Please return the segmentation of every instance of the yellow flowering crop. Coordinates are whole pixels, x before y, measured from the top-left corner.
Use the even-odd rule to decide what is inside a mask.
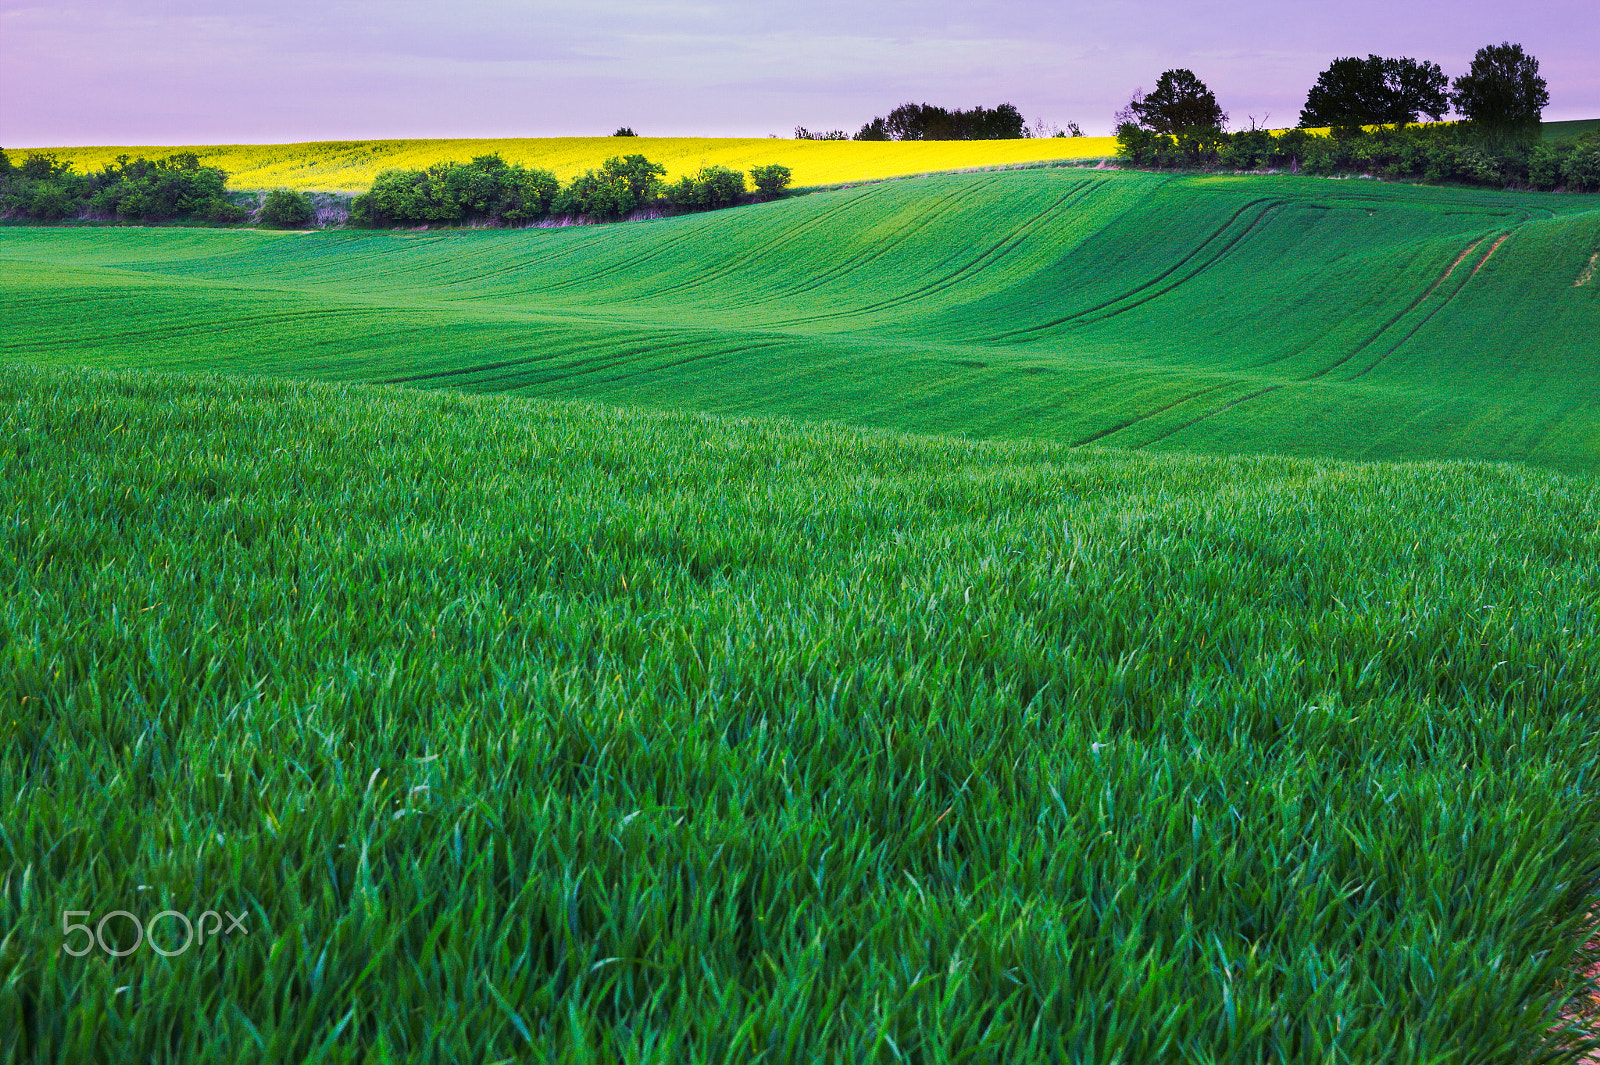
[[[958,170],[1067,159],[1090,159],[1115,155],[1115,138],[1061,138],[973,141],[921,141],[897,142],[803,141],[767,138],[587,138],[431,139],[311,142],[293,144],[69,147],[37,149],[71,162],[79,172],[97,170],[120,155],[160,158],[182,152],[195,152],[203,165],[219,167],[230,175],[229,186],[241,190],[283,187],[304,191],[365,191],[380,171],[392,168],[418,169],[439,161],[467,162],[475,156],[498,153],[508,162],[547,169],[564,181],[616,155],[639,153],[667,167],[669,180],[711,164],[742,170],[776,162],[792,168],[794,188],[829,185],[935,171]],[[9,152],[19,161],[27,150]]]

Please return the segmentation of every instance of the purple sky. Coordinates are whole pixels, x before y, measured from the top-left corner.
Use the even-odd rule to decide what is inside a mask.
[[[795,125],[848,130],[908,99],[957,108],[1013,102],[1029,120],[1076,121],[1091,135],[1109,133],[1112,115],[1137,85],[1149,89],[1166,67],[1189,67],[1213,88],[1236,129],[1268,115],[1273,126],[1293,125],[1315,75],[1337,56],[1375,54],[1431,59],[1453,76],[1464,72],[1477,47],[1510,39],[1538,57],[1552,96],[1545,120],[1600,117],[1600,19],[1593,0],[1345,0],[1338,2],[1115,0],[1100,3],[950,0],[817,0],[766,4],[747,0],[591,0],[583,5],[493,0],[269,0],[249,4],[219,0],[61,0],[47,4],[0,0],[0,146],[252,142],[403,137],[597,135],[627,124],[644,136],[789,136]]]

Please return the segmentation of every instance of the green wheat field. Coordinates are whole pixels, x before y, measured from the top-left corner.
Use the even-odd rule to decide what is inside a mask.
[[[8,1061],[251,1062],[1517,1063],[1576,1061],[1599,1044],[1591,978],[1600,870],[1600,204],[1591,198],[1263,176],[1180,177],[1065,168],[886,181],[711,214],[598,227],[371,233],[78,227],[0,228],[0,1042]],[[206,910],[237,918],[235,930],[184,939]]]

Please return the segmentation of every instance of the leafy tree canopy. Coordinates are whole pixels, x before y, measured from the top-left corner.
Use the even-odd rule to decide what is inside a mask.
[[[973,140],[1018,139],[1025,137],[1025,122],[1019,110],[1013,104],[1003,103],[995,108],[975,107],[969,111],[951,110],[927,104],[904,103],[893,110],[885,117],[879,117],[864,125],[853,139],[860,140]]]
[[[1449,109],[1448,80],[1438,64],[1407,58],[1387,58],[1371,55],[1366,58],[1348,57],[1336,59],[1319,76],[1300,115],[1300,126],[1345,128],[1385,124],[1404,125],[1417,121],[1421,113],[1438,122]]]
[[[864,124],[852,139],[859,141],[886,141],[890,139],[885,118],[879,116]]]
[[[1186,69],[1171,69],[1161,74],[1154,91],[1132,102],[1129,108],[1141,126],[1158,133],[1175,135],[1189,129],[1211,127],[1220,128],[1226,125],[1227,116],[1220,108],[1213,93],[1193,72]]]
[[[1537,132],[1543,109],[1549,102],[1547,83],[1538,73],[1539,64],[1536,58],[1523,52],[1521,45],[1507,42],[1497,46],[1487,46],[1478,50],[1468,73],[1455,79],[1453,97],[1456,109],[1483,128],[1497,134]]]

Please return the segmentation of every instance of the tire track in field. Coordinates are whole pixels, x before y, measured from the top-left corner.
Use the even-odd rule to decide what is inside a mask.
[[[611,276],[666,254],[669,250],[703,236],[696,227],[684,226],[679,233],[667,239],[653,242],[644,250],[615,262],[604,268],[575,278],[540,287],[537,291],[540,295],[560,292],[574,287],[589,285],[600,279]],[[526,269],[552,259],[569,258],[572,252],[586,250],[605,241],[602,237],[582,243],[578,248],[565,249],[561,252],[518,263],[482,277],[497,276]],[[648,240],[641,232],[639,239]]]
[[[136,340],[154,341],[218,335],[268,324],[307,318],[322,320],[345,318],[358,315],[374,315],[381,312],[376,308],[361,307],[347,308],[331,307],[324,310],[298,310],[227,318],[219,323],[214,317],[203,320],[210,328],[198,328],[180,323],[164,325],[141,330],[33,341],[7,341],[2,350],[20,353],[42,352],[69,347]]]
[[[580,377],[626,365],[651,354],[666,354],[692,345],[698,338],[692,333],[675,332],[651,336],[638,337],[597,354],[582,358],[565,360],[539,360],[543,365],[534,367],[532,375],[516,377],[524,386],[545,385]],[[502,375],[491,380],[509,379],[511,375]]]
[[[1139,445],[1141,449],[1160,442],[1188,428],[1236,406],[1285,387],[1280,383],[1231,400],[1214,409],[1159,434]]]
[[[570,243],[544,249],[539,254],[517,259],[508,265],[453,280],[439,280],[431,283],[441,288],[447,288],[523,270],[549,262],[561,260],[612,240],[615,234],[607,231],[609,226],[595,226],[582,227],[525,227],[551,233],[558,229],[587,229],[593,231],[584,234]],[[361,256],[365,258],[387,259],[380,254]],[[463,248],[463,252],[471,252],[469,248]]]
[[[785,327],[856,317],[901,306],[924,299],[955,286],[975,272],[980,272],[1024,241],[1069,203],[1100,183],[1092,179],[1084,179],[1077,182],[1064,194],[1033,218],[1015,227],[997,241],[958,268],[912,291],[849,310],[777,321],[774,327]]]
[[[574,253],[605,242],[611,234],[595,233],[585,235],[586,239],[576,240],[572,244],[544,249],[538,254],[517,260],[504,266],[453,280],[438,280],[431,283],[441,288],[447,288],[526,269],[554,260],[560,260]],[[386,259],[382,254],[363,257]]]
[[[767,239],[725,261],[714,269],[697,271],[689,278],[650,292],[641,292],[630,296],[630,303],[657,298],[670,293],[678,295],[717,283],[787,242],[797,234],[826,223],[837,215],[847,212],[869,199],[892,190],[889,184],[865,187],[858,195],[845,198],[790,226],[769,235]]]
[[[1313,336],[1285,353],[1275,355],[1240,368],[1242,372],[1253,373],[1272,365],[1295,359],[1320,342],[1325,334],[1318,334]],[[1471,250],[1481,243],[1482,237],[1468,246],[1457,259],[1450,269],[1452,269],[1470,254]],[[1442,277],[1434,282],[1435,289],[1442,281]],[[1449,277],[1449,269],[1444,276]]]
[[[486,363],[482,363],[397,377],[381,379],[376,383],[388,385],[408,384],[422,381],[440,379],[563,359],[567,355],[565,351],[546,352]],[[682,334],[676,331],[664,331],[658,334],[645,334],[638,351],[652,350],[652,343],[657,347],[670,338],[681,338]],[[614,351],[576,360],[562,365],[583,365],[593,362],[616,358]],[[579,343],[573,350],[583,350],[585,345]]]
[[[1600,252],[1595,252],[1590,258],[1586,266],[1582,268],[1573,283],[1573,287],[1584,287],[1590,283],[1595,276],[1597,263],[1600,263]]]
[[[1199,397],[1226,387],[1226,382],[1190,393],[1154,409],[1144,412],[1108,428],[1100,430],[1072,443],[1070,447],[1080,447],[1097,441],[1131,427]]]
[[[599,379],[599,384],[611,384],[710,359],[733,355],[746,355],[773,348],[785,346],[790,342],[785,338],[729,347],[723,346],[663,362],[652,362],[647,366]],[[608,360],[602,365],[587,366],[573,373],[559,373],[533,380],[524,380],[518,387],[553,384],[601,372],[626,363],[636,363],[641,354],[669,351],[693,343],[696,338],[691,336],[664,348],[652,348],[633,351],[617,358]],[[492,380],[511,379],[510,375]]]
[[[958,187],[920,211],[913,220],[882,241],[859,251],[854,255],[826,270],[788,288],[777,290],[766,296],[757,299],[741,301],[741,309],[762,305],[776,300],[789,298],[817,289],[841,276],[854,272],[886,255],[895,247],[908,241],[915,235],[951,215],[969,199],[973,191],[1002,179],[998,175],[967,186]]]
[[[547,384],[595,373],[636,360],[641,356],[666,353],[705,341],[713,334],[690,330],[668,330],[654,333],[635,333],[630,340],[588,357],[571,358],[571,352],[589,350],[591,345],[581,342],[562,349],[467,366],[460,366],[384,379],[376,383],[398,385],[453,378],[463,378],[488,372],[523,367],[531,371],[524,374],[505,374],[480,380],[515,380],[522,386]],[[779,337],[740,343],[731,348],[719,347],[706,353],[652,366],[658,367],[684,364],[706,356],[733,351],[754,351],[789,344],[790,338]],[[651,367],[636,372],[649,373]],[[620,379],[637,374],[624,374]]]
[[[1318,380],[1350,361],[1377,342],[1382,336],[1423,305],[1454,272],[1459,264],[1487,238],[1479,238],[1460,255],[1427,290],[1393,316],[1353,349],[1321,369],[1299,380],[1304,381]],[[1379,362],[1395,350],[1444,307],[1511,234],[1502,234],[1468,277],[1462,280],[1445,300],[1431,308],[1411,330],[1379,358]],[[1378,363],[1374,362],[1364,373]]]
[[[1351,376],[1348,380],[1355,380],[1370,372],[1407,342],[1436,315],[1451,303],[1514,232],[1502,234],[1468,275],[1440,302],[1419,319],[1417,323],[1375,360]],[[1427,294],[1431,296],[1439,286],[1461,260],[1460,257]],[[1469,248],[1468,252],[1481,244],[1481,240]]]
[[[616,273],[620,270],[637,263],[649,261],[660,253],[652,251],[643,254],[624,264],[544,291],[556,291],[560,288],[569,288],[576,284],[587,284],[594,279]],[[781,298],[789,293],[782,293],[777,296],[772,296],[752,301],[740,301],[740,309],[766,302],[776,298]],[[946,201],[959,199],[959,193],[953,193],[935,202],[934,209],[939,209]],[[802,232],[806,228],[804,224],[791,228],[790,233]],[[683,239],[704,236],[700,233],[692,232],[685,235]],[[659,291],[648,295],[660,295]]]
[[[1281,389],[1290,383],[1304,383],[1320,379],[1373,344],[1396,324],[1421,306],[1487,238],[1480,238],[1468,245],[1432,284],[1429,288],[1387,321],[1352,351],[1319,370],[1290,382],[1281,382],[1234,399],[1159,434],[1138,447],[1148,447],[1235,407]],[[1437,304],[1378,359],[1350,379],[1358,378],[1372,369],[1401,346],[1452,300],[1512,233],[1502,234],[1469,275],[1459,283],[1444,300]]]
[[[1226,221],[1190,252],[1156,276],[1117,296],[1080,311],[1038,324],[1011,330],[981,338],[979,342],[996,342],[1014,338],[1038,339],[1038,334],[1080,321],[1097,321],[1124,312],[1167,293],[1203,272],[1218,261],[1249,235],[1265,217],[1284,202],[1276,198],[1258,198],[1243,205]],[[1260,208],[1247,225],[1189,273],[1154,292],[1144,293],[1188,266],[1226,235],[1247,212],[1256,207]],[[1102,311],[1110,311],[1092,320],[1088,317]]]

